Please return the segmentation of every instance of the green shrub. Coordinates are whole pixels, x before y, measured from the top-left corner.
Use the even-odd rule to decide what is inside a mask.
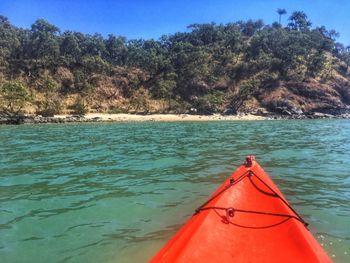
[[[149,91],[143,88],[141,88],[133,92],[133,94],[130,100],[130,106],[133,107],[135,112],[137,113],[141,112],[146,113],[148,113],[150,108],[150,96]]]
[[[48,96],[58,90],[58,84],[49,74],[45,74],[41,79],[39,83],[38,88],[41,92],[43,92]]]
[[[107,112],[107,113],[112,114],[128,113],[128,110],[124,108],[115,107],[111,107]]]
[[[30,101],[30,96],[28,91],[26,87],[21,82],[15,81],[7,81],[1,86],[0,91],[0,97],[1,103],[3,107],[3,110],[8,111],[13,113],[17,113],[21,111],[26,104]]]
[[[77,99],[75,103],[70,107],[73,111],[75,115],[76,114],[84,115],[88,112],[88,108],[85,104],[82,99]]]
[[[36,103],[38,108],[39,109],[35,112],[43,116],[53,116],[61,113],[63,108],[62,103],[62,98],[58,96],[54,96],[49,99],[44,101],[39,101]]]
[[[209,94],[203,96],[198,98],[195,102],[194,105],[196,108],[198,113],[205,114],[209,114],[216,113],[220,111],[220,107],[223,105],[225,97],[225,93],[221,91],[214,91],[213,93]]]
[[[180,100],[181,99],[175,99],[177,100],[172,99],[170,100],[169,101],[169,111],[175,113],[180,114],[188,112],[188,111],[191,107],[191,106],[188,102]]]

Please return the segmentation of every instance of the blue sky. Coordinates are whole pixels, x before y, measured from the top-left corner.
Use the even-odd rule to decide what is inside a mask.
[[[135,0],[28,0],[0,0],[0,14],[8,17],[14,25],[27,28],[38,18],[43,18],[56,25],[63,31],[68,30],[79,31],[92,34],[98,32],[105,36],[111,33],[125,36],[129,39],[136,38],[157,38],[164,34],[168,34],[180,31],[185,31],[187,25],[195,23],[207,23],[211,22],[224,23],[240,20],[255,19],[262,18],[266,24],[277,21],[278,17],[275,11],[279,8],[285,8],[289,14],[297,9],[305,11],[313,23],[313,26],[324,25],[329,29],[334,29],[340,33],[339,41],[350,45],[350,1],[346,0],[295,0],[291,1],[277,0],[266,0],[262,1],[252,0],[210,0],[196,0],[192,1],[176,0],[152,0],[147,1]],[[287,23],[287,17],[283,18],[283,23]]]

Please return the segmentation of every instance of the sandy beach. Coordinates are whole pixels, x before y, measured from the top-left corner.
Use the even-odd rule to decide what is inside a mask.
[[[147,122],[152,121],[159,122],[186,121],[228,121],[251,120],[265,120],[265,117],[248,114],[249,115],[225,115],[225,116],[217,114],[213,115],[199,115],[177,114],[155,114],[147,115],[125,114],[116,114],[94,113],[89,113],[84,116],[85,119],[90,120],[121,122]],[[72,115],[55,115],[55,118],[66,118]]]

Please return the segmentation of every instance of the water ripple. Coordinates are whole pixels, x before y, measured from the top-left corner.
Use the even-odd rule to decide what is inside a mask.
[[[231,122],[114,124],[89,124],[0,126],[0,257],[3,262],[21,262],[19,255],[25,255],[25,262],[133,262],[146,261],[181,225],[193,212],[242,161],[245,155],[254,153],[261,164],[273,178],[287,198],[311,225],[311,230],[335,262],[349,262],[350,232],[349,226],[350,210],[350,164],[348,154],[350,150],[350,123],[345,120],[322,120],[316,121]]]

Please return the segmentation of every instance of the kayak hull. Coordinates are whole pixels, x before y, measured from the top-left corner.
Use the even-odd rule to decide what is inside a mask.
[[[149,262],[288,262],[332,262],[328,256],[307,228],[305,223],[287,202],[283,195],[271,179],[253,158],[249,156],[247,163],[238,168],[209,199]]]

